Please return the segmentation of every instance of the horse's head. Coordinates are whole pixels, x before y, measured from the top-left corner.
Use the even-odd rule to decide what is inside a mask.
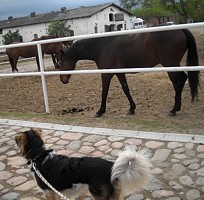
[[[59,67],[59,70],[62,71],[74,70],[76,65],[76,63],[72,57],[70,52],[68,47],[68,49],[64,51],[65,50],[60,50],[60,54],[58,63]],[[71,75],[70,74],[66,74],[64,75],[60,75],[60,81],[64,84],[65,84],[69,83],[69,79]]]

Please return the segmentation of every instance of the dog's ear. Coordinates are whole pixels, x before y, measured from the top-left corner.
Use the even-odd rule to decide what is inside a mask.
[[[15,135],[15,139],[16,143],[18,146],[21,154],[23,155],[24,150],[26,143],[27,145],[28,140],[28,136],[23,132],[18,132],[16,137]]]
[[[21,154],[27,158],[27,159],[31,159],[31,157],[29,157],[33,154],[29,154],[30,151],[37,148],[41,148],[44,144],[43,139],[42,141],[41,135],[42,131],[39,129],[29,129],[31,130],[18,133],[15,139],[17,144],[20,149]]]
[[[43,146],[44,144],[44,143],[41,137],[41,130],[39,129],[31,129],[28,131],[23,132],[27,135],[28,139],[27,144],[25,146],[25,150],[23,151],[28,152],[32,149],[35,149]]]
[[[16,136],[15,135],[15,139],[16,143],[23,142],[25,144],[27,140],[27,135],[23,132],[18,132]]]
[[[42,134],[42,130],[39,128],[31,128],[31,131],[37,136],[41,138]]]

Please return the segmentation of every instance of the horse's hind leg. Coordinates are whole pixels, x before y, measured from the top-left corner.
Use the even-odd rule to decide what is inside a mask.
[[[18,58],[15,59],[15,60],[11,57],[9,55],[9,60],[12,70],[13,73],[15,70],[18,72],[18,70],[16,66],[17,66],[17,64]]]
[[[13,61],[13,65],[14,71],[17,71],[18,72],[17,66],[18,58],[17,59]]]
[[[14,72],[13,61],[13,60],[9,55],[8,58],[9,56],[9,60],[12,70],[12,72]]]
[[[114,74],[101,74],[102,84],[102,97],[101,106],[99,110],[97,111],[95,116],[98,117],[102,116],[101,115],[105,113],[106,109],[106,102],[108,94],[109,86],[110,86],[110,82]]]
[[[130,105],[130,108],[128,114],[134,114],[135,112],[136,105],[133,100],[131,95],[130,94],[129,88],[127,82],[125,74],[116,74],[117,78],[118,78],[123,90],[123,91],[127,97],[129,101]]]
[[[38,71],[40,71],[40,65],[39,58],[40,57],[36,56],[36,60]],[[43,56],[42,55],[42,57],[43,57]]]
[[[183,88],[187,79],[187,75],[183,72],[168,72],[168,75],[173,85],[175,92],[175,103],[173,108],[170,112],[169,115],[171,116],[175,116],[177,111],[180,111],[181,107],[181,97]]]

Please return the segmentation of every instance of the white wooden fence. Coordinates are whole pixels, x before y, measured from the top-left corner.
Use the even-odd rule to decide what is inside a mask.
[[[38,50],[40,66],[40,72],[35,72],[13,73],[4,73],[0,74],[0,79],[1,77],[24,76],[41,76],[42,84],[44,99],[45,109],[47,113],[50,113],[46,84],[45,76],[48,75],[72,74],[81,74],[106,73],[110,73],[143,72],[155,72],[190,71],[204,71],[204,66],[178,67],[173,67],[163,68],[159,67],[151,68],[139,68],[113,69],[91,70],[81,70],[59,71],[50,71],[48,72],[44,71],[44,65],[42,57],[42,52],[41,45],[43,44],[57,42],[69,41],[89,38],[93,38],[113,36],[130,34],[135,33],[139,33],[152,32],[170,30],[186,29],[197,28],[203,28],[204,26],[204,22],[199,23],[186,24],[166,26],[146,28],[130,30],[102,33],[92,34],[76,36],[60,38],[55,39],[43,40],[31,42],[16,44],[0,46],[0,50],[8,48],[27,46],[36,45]]]

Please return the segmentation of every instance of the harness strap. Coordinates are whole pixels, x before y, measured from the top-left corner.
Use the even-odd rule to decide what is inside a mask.
[[[68,198],[61,193],[52,186],[42,175],[38,169],[37,171],[36,164],[35,163],[31,161],[31,164],[33,169],[40,179],[54,192],[59,196],[62,197],[60,198],[66,200],[70,200],[72,199]]]
[[[29,165],[33,163],[34,161],[34,164],[37,160],[46,155],[53,151],[53,149],[47,149],[49,150],[42,151],[37,154],[33,159],[28,160],[27,165]]]

